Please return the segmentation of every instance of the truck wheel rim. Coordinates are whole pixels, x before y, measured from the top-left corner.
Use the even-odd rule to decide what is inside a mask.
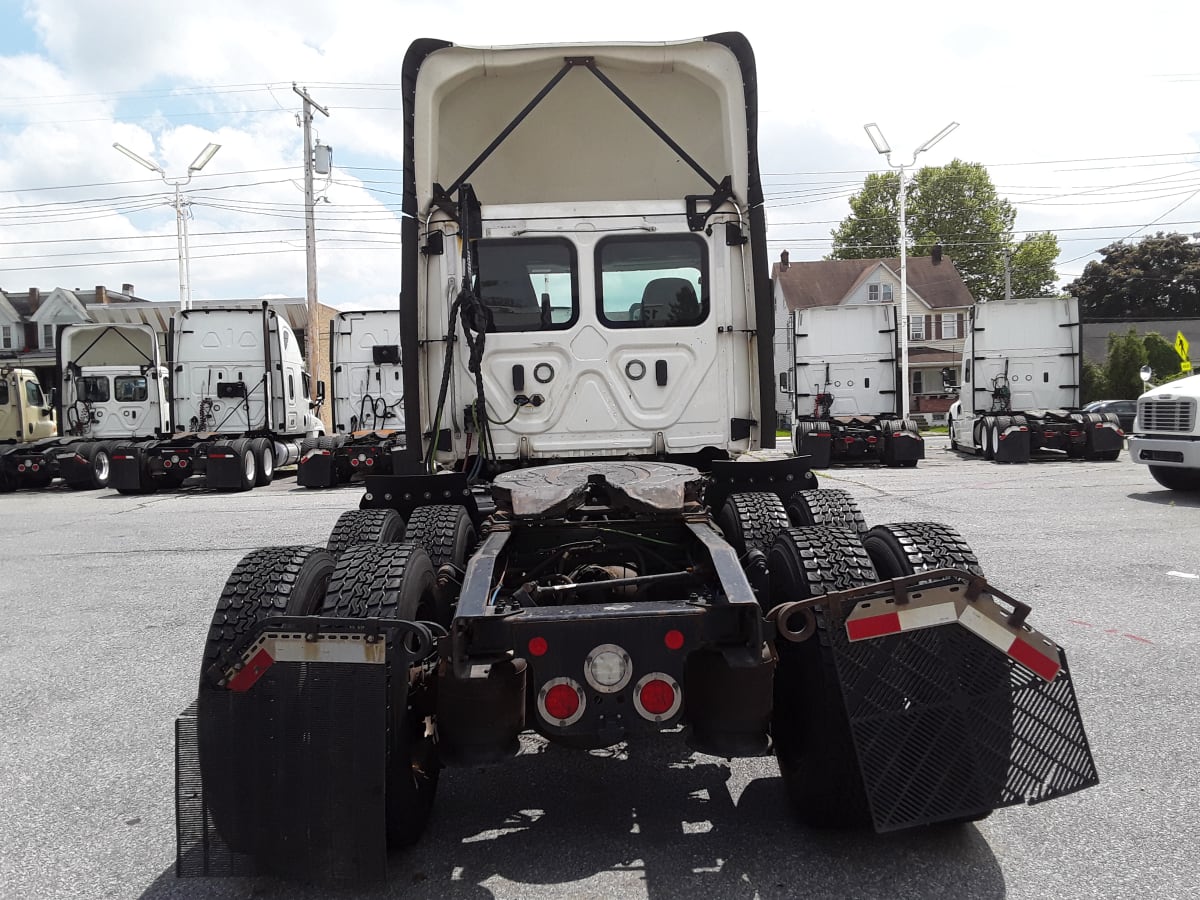
[[[110,461],[107,453],[100,452],[96,454],[93,465],[95,474],[97,479],[106,483],[109,477]]]
[[[254,482],[256,475],[256,467],[255,456],[252,450],[247,449],[243,456],[243,460],[244,474],[247,481]]]
[[[262,472],[265,477],[271,477],[273,474],[274,460],[274,449],[272,443],[268,442],[264,446],[262,457]]]

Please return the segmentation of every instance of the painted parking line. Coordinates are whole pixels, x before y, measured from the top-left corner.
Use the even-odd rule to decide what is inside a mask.
[[[1168,571],[1166,574],[1170,576],[1188,579],[1200,579],[1200,574],[1189,573],[1174,571]]]

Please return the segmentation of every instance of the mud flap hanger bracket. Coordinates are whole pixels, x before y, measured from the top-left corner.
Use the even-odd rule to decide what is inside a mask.
[[[718,180],[710,174],[657,123],[597,67],[594,56],[564,57],[564,65],[477,157],[447,189],[435,183],[433,187],[432,204],[458,223],[458,212],[452,198],[474,173],[574,67],[587,69],[636,116],[648,127],[686,164],[697,173],[712,190],[712,195],[686,195],[688,227],[693,231],[703,230],[708,220],[725,201],[733,198],[730,175]],[[698,205],[703,201],[708,201],[708,208],[702,211]]]

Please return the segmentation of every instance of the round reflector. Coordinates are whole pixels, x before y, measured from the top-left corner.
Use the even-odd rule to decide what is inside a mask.
[[[674,702],[675,693],[671,685],[661,679],[654,679],[642,686],[639,696],[643,707],[652,715],[662,715],[670,709]]]
[[[536,657],[540,657],[546,654],[548,650],[548,643],[545,638],[538,636],[530,639],[528,643],[528,649],[530,654]]]
[[[545,691],[542,701],[544,713],[548,720],[555,721],[561,725],[568,725],[577,720],[581,712],[581,700],[579,688],[573,684],[561,681],[548,687]]]
[[[659,724],[672,719],[681,711],[682,695],[678,682],[668,674],[661,672],[655,672],[643,676],[636,684],[634,690],[634,705],[640,715]]]
[[[664,642],[667,648],[671,650],[678,650],[684,645],[684,636],[679,630],[673,629],[668,631],[664,637]]]

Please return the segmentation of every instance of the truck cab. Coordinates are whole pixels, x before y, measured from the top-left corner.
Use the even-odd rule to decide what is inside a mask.
[[[62,378],[59,413],[67,435],[98,440],[134,440],[161,436],[170,432],[169,409],[169,373],[160,360],[157,334],[151,326],[79,323],[64,328],[60,334],[59,349]]]
[[[43,391],[34,372],[27,369],[5,366],[0,369],[0,443],[27,443],[57,435],[57,422],[53,406]]]
[[[1171,490],[1200,493],[1200,376],[1192,375],[1150,389],[1138,399],[1137,414],[1133,431],[1129,438],[1129,453],[1134,462],[1148,466],[1151,476],[1161,485]]]
[[[719,40],[685,44],[589,47],[577,56],[534,46],[503,52],[433,43],[409,53],[415,73],[414,129],[425,136],[405,173],[413,190],[410,247],[422,246],[406,260],[401,305],[402,352],[416,363],[406,386],[408,446],[421,447],[424,435],[435,435],[432,457],[444,466],[481,455],[495,469],[541,460],[728,457],[774,443],[774,393],[771,376],[773,322],[764,242],[750,238],[765,231],[758,185],[747,176],[756,123],[743,97],[739,61]],[[463,329],[466,341],[446,340]]]

